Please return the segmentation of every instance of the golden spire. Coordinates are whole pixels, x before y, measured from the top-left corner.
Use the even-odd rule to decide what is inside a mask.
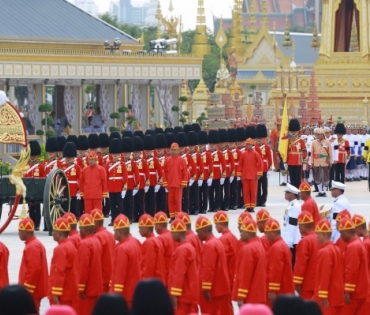
[[[168,9],[171,14],[172,14],[172,13],[174,10],[172,2],[172,0],[170,0],[169,9]]]
[[[249,35],[248,33],[249,40],[247,37],[247,42],[249,43],[253,43],[254,39],[257,32],[256,29],[256,22],[255,9],[255,5],[254,0],[250,0],[249,7],[249,20],[250,24],[249,29]]]
[[[318,32],[316,22],[314,24],[312,37],[311,46],[316,52],[316,48],[319,48],[320,46],[320,44],[318,36]]]
[[[268,16],[266,0],[262,0],[262,26],[268,26]]]
[[[234,5],[232,13],[232,25],[230,31],[230,47],[235,47],[236,50],[236,54],[240,56],[244,54],[243,45],[242,26],[240,16],[241,16],[240,9],[240,0],[234,0]]]
[[[284,34],[284,39],[282,45],[284,47],[288,50],[288,48],[292,46],[292,43],[290,35],[289,26],[288,17],[286,17],[286,24]]]
[[[158,21],[157,30],[157,39],[160,39],[161,37],[161,21],[163,17],[162,14],[160,1],[158,1],[157,9],[155,17]]]
[[[220,49],[220,55],[221,65],[223,61],[222,54],[223,47],[226,45],[227,41],[228,40],[223,28],[223,22],[222,17],[221,15],[220,22],[220,26],[216,36],[215,41],[218,46]]]
[[[204,0],[198,0],[197,19],[197,26],[196,24],[194,43],[192,47],[192,53],[199,57],[203,57],[205,55],[209,55],[211,52],[211,47],[209,43],[208,42],[208,38],[206,25],[206,21],[204,7]]]
[[[349,51],[354,52],[358,52],[359,50],[359,43],[357,30],[357,26],[356,22],[355,13],[352,14],[354,14],[353,19],[352,26],[350,43],[350,47]]]

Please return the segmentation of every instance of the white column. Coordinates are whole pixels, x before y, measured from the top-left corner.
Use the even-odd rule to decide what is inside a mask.
[[[178,106],[179,102],[180,92],[180,86],[172,86],[172,94],[173,104],[174,106]],[[175,112],[173,113],[174,121],[174,126],[178,126],[179,124],[179,115]]]
[[[150,107],[150,98],[149,91],[150,93],[149,86],[147,85],[140,85],[139,89],[140,89],[141,98],[142,112],[142,118],[140,122],[141,128],[144,131],[149,128]]]
[[[154,92],[154,119],[157,126],[164,125],[164,121],[163,116],[164,116],[162,107],[159,101],[159,100],[158,96],[156,92]]]

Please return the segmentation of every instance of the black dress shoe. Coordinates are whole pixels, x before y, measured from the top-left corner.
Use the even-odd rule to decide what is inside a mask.
[[[112,222],[107,225],[109,226],[113,226],[113,223]]]
[[[235,210],[239,209],[238,208],[237,206],[234,206],[230,209]]]
[[[266,207],[266,205],[267,204],[263,203],[257,206],[261,207]]]
[[[223,209],[223,211],[227,211],[230,210],[226,207],[227,208]]]
[[[322,193],[322,197],[327,197],[326,193],[324,193],[326,192]]]
[[[48,230],[46,227],[42,230],[45,232],[49,231]]]
[[[279,185],[281,186],[286,186],[286,183],[284,182]]]
[[[209,209],[208,212],[213,212],[211,213],[216,212],[218,211],[214,209]]]
[[[250,213],[254,213],[254,211],[255,213],[254,208],[249,208],[248,211]]]
[[[319,193],[315,196],[318,197],[323,197],[323,193]]]
[[[39,227],[35,227],[35,231],[39,231],[41,229]]]
[[[319,191],[315,189],[314,191],[313,189],[313,192],[317,192]]]
[[[198,213],[202,214],[206,214],[206,210],[202,210]]]

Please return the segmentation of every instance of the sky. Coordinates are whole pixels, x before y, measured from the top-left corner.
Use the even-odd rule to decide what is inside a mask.
[[[198,0],[172,0],[174,9],[174,15],[182,15],[183,30],[191,29],[195,29],[196,21]],[[212,17],[213,15],[219,17],[222,15],[222,17],[229,18],[231,17],[231,11],[233,4],[234,0],[204,0],[204,3],[206,15],[206,23],[209,28],[213,30],[213,22]],[[94,0],[99,7],[99,12],[104,12],[109,11],[110,0]],[[160,0],[162,8],[162,13],[164,16],[168,15],[168,9],[170,0]],[[149,0],[131,0],[131,2],[134,6],[139,5],[144,5],[145,3],[149,3]]]

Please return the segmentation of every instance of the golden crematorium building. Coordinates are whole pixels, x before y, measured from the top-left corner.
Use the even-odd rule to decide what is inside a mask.
[[[30,138],[38,138],[35,134],[37,130],[46,129],[42,124],[43,114],[39,112],[39,105],[48,102],[52,104],[55,113],[53,127],[59,136],[69,125],[69,131],[74,134],[109,131],[110,127],[122,128],[122,118],[112,120],[110,115],[123,106],[130,106],[131,114],[137,118],[140,125],[144,130],[155,123],[161,125],[166,121],[176,126],[178,118],[171,110],[172,105],[177,105],[180,92],[180,85],[183,80],[200,79],[202,71],[202,58],[175,54],[151,54],[142,52],[143,44],[121,31],[81,10],[66,0],[0,0],[2,16],[0,24],[0,89],[6,90],[10,100],[19,110],[24,118]],[[16,155],[19,147],[12,145],[3,145],[1,155]]]

